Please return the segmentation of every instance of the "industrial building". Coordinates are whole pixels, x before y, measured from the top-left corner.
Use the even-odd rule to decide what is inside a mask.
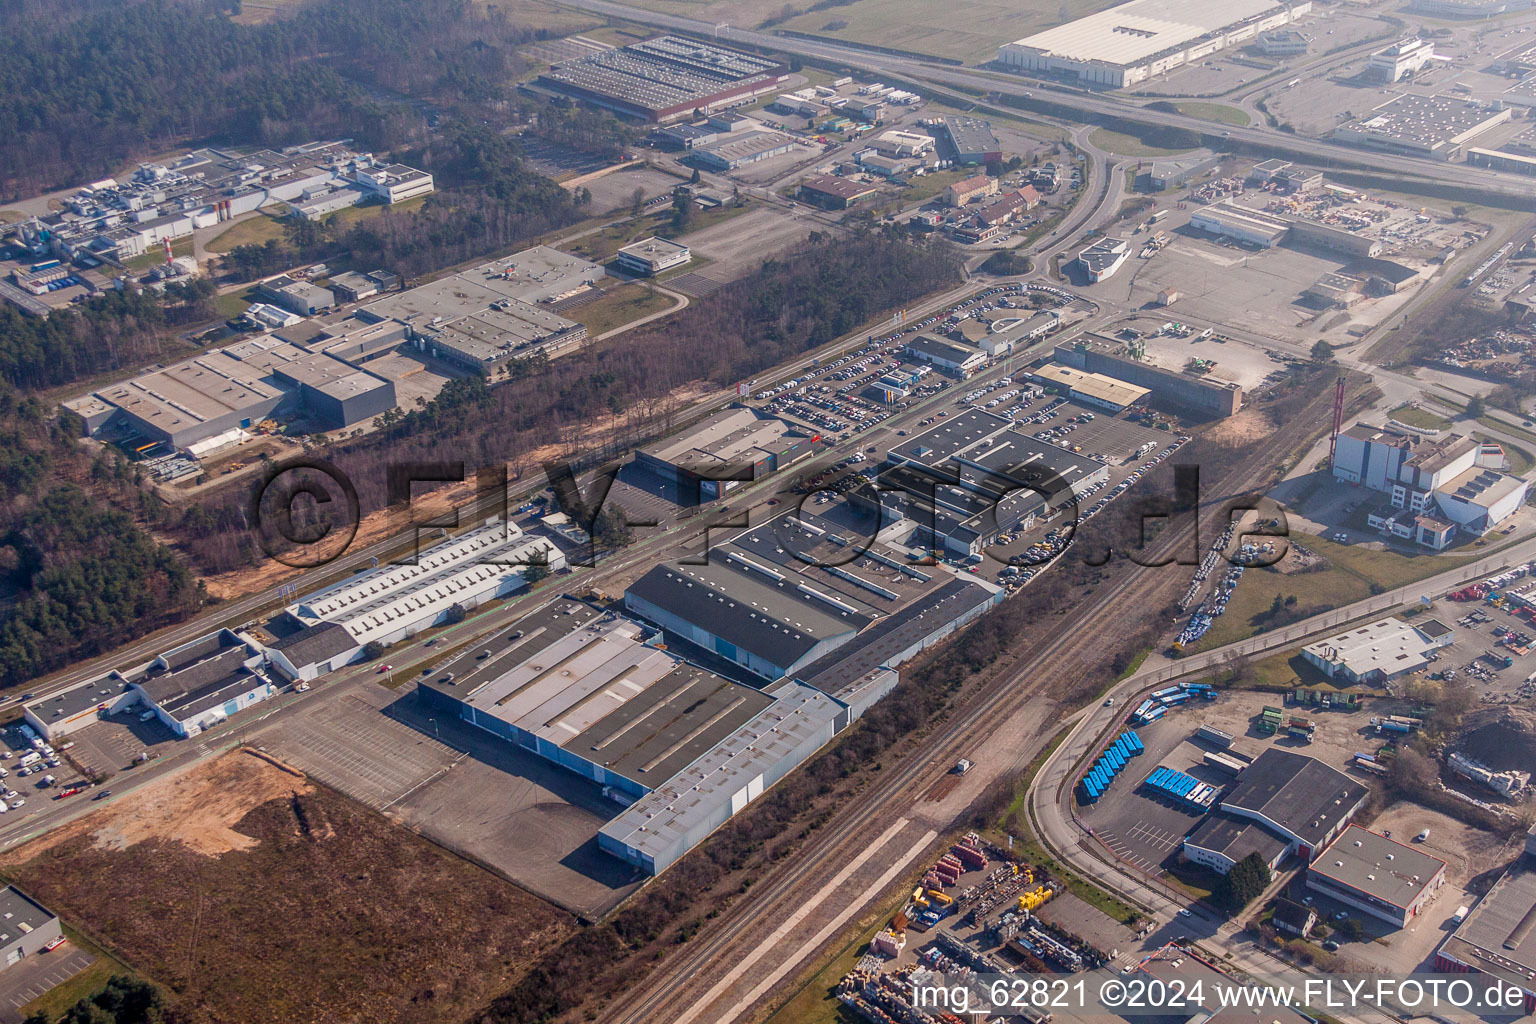
[[[1082,491],[1108,480],[1108,467],[1089,456],[1033,438],[1015,427],[1013,420],[977,409],[970,409],[945,419],[924,432],[904,439],[889,450],[872,496],[854,492],[849,500],[878,505],[883,523],[907,523],[911,539],[907,543],[964,558],[976,555],[1000,534],[1029,527],[1069,511]]]
[[[1288,56],[1304,54],[1308,51],[1309,42],[1305,35],[1294,29],[1279,29],[1260,33],[1252,45],[1252,49],[1265,56]]]
[[[1461,157],[1467,143],[1512,117],[1513,107],[1501,104],[1490,105],[1458,98],[1404,94],[1389,99],[1364,116],[1335,128],[1332,136],[1335,140],[1355,145],[1443,161],[1452,161]]]
[[[328,289],[283,274],[260,282],[256,288],[257,295],[264,300],[300,316],[312,316],[336,305],[334,294]]]
[[[653,875],[662,871],[830,741],[847,722],[847,709],[834,698],[803,684],[786,681],[764,689],[775,703],[720,741],[680,773],[637,800],[598,832],[599,847]]]
[[[765,127],[717,134],[708,139],[695,142],[684,162],[707,170],[729,172],[760,161],[795,152],[801,145],[792,137]]]
[[[773,59],[676,36],[661,36],[619,48],[583,56],[554,65],[536,80],[541,87],[649,122],[663,123],[736,106],[775,89],[789,77],[788,68]]]
[[[813,454],[821,435],[800,433],[784,420],[763,415],[744,407],[734,407],[715,414],[675,436],[638,449],[634,461],[687,488],[696,489],[698,501],[714,500],[741,483],[754,481],[785,468]]]
[[[1289,234],[1290,221],[1276,215],[1243,207],[1230,200],[1224,200],[1196,210],[1188,222],[1191,228],[1261,248],[1268,248],[1278,245]]]
[[[217,632],[182,645],[154,659],[147,667],[122,674],[129,693],[114,709],[143,706],[180,738],[189,738],[221,723],[235,713],[275,695],[279,688],[265,672],[265,662],[260,645],[225,628]]]
[[[1117,88],[1133,85],[1292,23],[1312,10],[1310,0],[1287,4],[1275,0],[1134,0],[1001,46],[997,57],[1002,65],[1019,70],[1070,78],[1084,85]]]
[[[1097,240],[1079,252],[1076,262],[1090,282],[1097,283],[1108,279],[1116,273],[1129,257],[1129,244],[1126,240],[1110,237],[1104,237]]]
[[[975,578],[959,577],[946,567],[914,567],[899,553],[869,540],[878,527],[873,516],[863,532],[802,509],[791,511],[709,549],[707,564],[663,563],[640,578],[624,594],[625,609],[681,639],[771,681],[787,676],[808,681],[824,673],[810,669],[839,650],[845,660],[860,651],[878,653],[862,671],[827,676],[837,688],[882,668],[892,668],[1002,599],[1002,589]],[[945,609],[941,617],[918,614],[929,605]]]
[[[1400,843],[1352,823],[1309,866],[1306,877],[1310,889],[1399,928],[1406,927],[1424,908],[1444,884],[1446,862],[1415,847]]]
[[[925,126],[935,128],[937,139],[944,144],[944,155],[962,166],[975,166],[1002,159],[1002,147],[989,122],[977,118],[961,115],[950,115],[922,122]]]
[[[1048,363],[1028,371],[1029,378],[1048,387],[1052,387],[1078,401],[1117,413],[1140,402],[1151,392],[1147,389],[1100,374],[1083,371],[1053,363]]]
[[[966,205],[977,199],[995,196],[999,190],[998,180],[984,174],[967,178],[950,184],[945,189],[944,200],[948,206],[958,207]]]
[[[818,175],[799,182],[797,191],[798,197],[809,203],[828,210],[846,209],[863,199],[879,192],[877,185],[829,175]]]
[[[882,155],[897,158],[906,158],[920,156],[933,150],[936,139],[930,135],[898,129],[890,129],[870,140],[870,146]]]
[[[1095,1018],[1110,1021],[1117,1018],[1130,1024],[1147,1024],[1150,1018],[1158,1024],[1238,1024],[1242,1021],[1258,1021],[1264,1024],[1317,1024],[1309,1009],[1286,1005],[1278,1001],[1260,1011],[1244,1007],[1239,1008],[1229,994],[1253,983],[1245,974],[1241,980],[1205,958],[1197,946],[1185,944],[1181,936],[1177,944],[1169,943],[1141,961],[1133,978],[1123,979],[1135,983],[1134,991],[1148,990],[1187,993],[1176,1006],[1158,1007],[1161,1012],[1148,1013],[1144,1007],[1128,1006],[1133,1000],[1126,1000],[1110,1014],[1094,1014]]]
[[[685,265],[691,261],[691,254],[688,246],[654,236],[619,248],[616,262],[620,269],[642,276],[654,276],[673,268]]]
[[[1240,385],[1208,373],[1194,374],[1161,366],[1149,361],[1144,352],[1133,354],[1122,344],[1112,338],[1089,332],[1070,345],[1056,345],[1053,355],[1054,362],[1077,369],[1103,375],[1149,389],[1148,403],[1166,405],[1205,416],[1226,417],[1233,415],[1241,408],[1243,391]]]
[[[329,354],[319,342],[301,348],[269,334],[148,372],[64,403],[64,407],[81,416],[89,436],[121,430],[195,453],[243,439],[242,432],[272,416],[308,414],[319,429],[339,429],[372,419],[398,404],[394,382]]]
[[[1357,422],[1337,436],[1333,468],[1335,478],[1383,493],[1392,508],[1454,525],[1456,530],[1480,536],[1505,520],[1523,505],[1529,485],[1525,480],[1498,471],[1494,466],[1503,464],[1503,454],[1486,453],[1476,440],[1454,433],[1430,435],[1394,427],[1377,427]],[[1441,549],[1452,539],[1445,531],[1434,529],[1431,521],[1424,536],[1414,523],[1412,537],[1416,542]],[[1377,515],[1377,529],[1394,529],[1384,512]]]
[[[1410,36],[1399,40],[1391,45],[1371,54],[1367,62],[1366,75],[1379,82],[1393,83],[1414,75],[1425,67],[1435,56],[1433,43],[1415,36]]]
[[[1410,623],[1396,618],[1386,618],[1307,645],[1302,650],[1302,657],[1330,678],[1350,683],[1379,684],[1425,667],[1435,651],[1454,643],[1455,635],[1450,628],[1432,618]]]
[[[1198,150],[1191,153],[1152,160],[1137,176],[1137,187],[1149,191],[1163,191],[1178,187],[1217,168],[1220,162],[1219,158],[1209,150]]]
[[[410,343],[418,350],[478,372],[489,371],[510,360],[540,353],[551,358],[579,346],[588,338],[585,326],[539,306],[583,290],[606,276],[601,266],[542,245],[406,291],[393,293],[364,306],[364,314],[377,321],[394,320],[406,326]]]
[[[906,353],[913,361],[931,366],[947,375],[961,379],[965,379],[987,364],[987,356],[976,349],[923,334],[919,334],[906,345]]]
[[[385,164],[376,163],[368,166],[360,166],[353,175],[357,184],[364,192],[391,205],[427,195],[434,190],[433,178],[429,173],[399,163]]]
[[[1536,1014],[1536,928],[1531,927],[1536,920],[1536,827],[1526,834],[1523,851],[1442,944],[1435,955],[1434,969],[1439,972],[1482,975],[1524,992],[1524,1014]]]
[[[301,215],[323,209],[326,213],[367,200],[396,202],[433,191],[432,175],[400,164],[383,164],[369,154],[355,152],[338,142],[316,142],[284,149],[245,151],[198,149],[168,164],[144,163],[126,180],[106,179],[84,187],[66,200],[63,211],[19,223],[9,231],[34,254],[81,260],[95,259],[120,264],[161,244],[278,202]]]
[[[1289,850],[1288,841],[1252,819],[1224,813],[1218,810],[1207,816],[1183,841],[1183,853],[1192,861],[1224,875],[1246,857],[1256,853],[1272,871],[1276,869]]]
[[[358,650],[370,643],[389,645],[448,619],[452,614],[471,610],[486,602],[512,593],[524,587],[524,570],[542,557],[552,571],[564,567],[565,559],[559,548],[547,539],[528,535],[514,523],[491,520],[478,527],[451,538],[416,555],[408,564],[388,564],[350,577],[286,607],[285,614],[298,629],[329,623],[342,625]]]
[[[588,779],[626,808],[598,831],[598,847],[650,874],[660,873],[832,739],[897,684],[896,666],[1000,602],[1001,588],[944,569],[920,568],[825,518],[805,512],[782,515],[711,548],[706,565],[666,564],[652,570],[625,593],[625,607],[666,632],[565,597],[519,620],[463,669],[449,663],[418,681],[418,697],[429,709],[461,719]],[[748,671],[764,685],[746,686],[686,660],[691,643]]]
[[[1273,866],[1286,855],[1295,853],[1307,863],[1343,830],[1365,801],[1369,790],[1315,758],[1271,747],[1251,763],[1221,800],[1218,813],[1208,818],[1184,840],[1183,851],[1190,859],[1223,873],[1252,851],[1263,855],[1275,849],[1274,843],[1235,823],[1233,818],[1256,823],[1282,845],[1269,863]]]
[[[180,738],[189,738],[221,723],[234,714],[276,694],[281,686],[270,677],[263,647],[249,637],[225,628],[163,653],[140,667],[118,670],[23,705],[24,720],[51,743],[100,720],[102,716],[131,711],[153,716]]]
[[[1363,259],[1375,258],[1385,248],[1382,240],[1370,232],[1352,230],[1298,216],[1255,209],[1241,204],[1234,199],[1226,199],[1197,210],[1190,218],[1190,226],[1214,235],[1261,248],[1271,248],[1285,242],[1295,245]],[[1287,166],[1266,177],[1266,181],[1288,181],[1292,190],[1298,189],[1315,179],[1319,184],[1322,176],[1316,172],[1297,171],[1293,174]]]
[[[64,938],[58,917],[13,886],[6,886],[0,893],[0,970],[12,966],[27,957],[38,954]]]

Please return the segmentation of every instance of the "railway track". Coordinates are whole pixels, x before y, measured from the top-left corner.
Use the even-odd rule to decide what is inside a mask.
[[[1082,628],[1085,623],[1109,620],[1110,613],[1121,609],[1130,622],[1150,608],[1160,608],[1159,590],[1175,594],[1183,585],[1182,574],[1140,565],[1048,630],[1044,639],[993,665],[982,689],[921,748],[849,804],[833,825],[820,831],[809,844],[754,887],[748,899],[737,901],[627,1002],[622,1024],[676,1019],[707,993],[715,980],[745,957],[769,931],[762,923],[780,918],[804,902],[804,879],[830,875],[868,845],[892,816],[922,800],[956,758],[973,746],[989,720],[1000,721],[1042,695],[1043,686],[1018,684],[1052,677],[1053,671],[1081,671],[1082,664],[1093,664],[1104,643],[1101,631]],[[1220,535],[1230,499],[1267,483],[1272,467],[1298,445],[1277,430],[1259,450],[1235,465],[1213,488],[1219,496],[1201,503],[1196,519],[1204,536]],[[1166,534],[1153,548],[1151,562],[1171,555],[1189,540],[1187,528]],[[1325,397],[1319,395],[1294,421],[1324,422]]]

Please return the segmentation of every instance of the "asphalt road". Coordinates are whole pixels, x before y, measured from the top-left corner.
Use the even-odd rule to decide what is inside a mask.
[[[560,5],[615,19],[832,61],[877,74],[898,75],[980,92],[995,92],[1029,101],[1023,109],[1035,107],[1048,114],[1060,107],[1102,117],[1118,117],[1149,125],[1181,128],[1243,144],[1281,150],[1326,166],[1350,166],[1463,186],[1474,185],[1490,187],[1511,196],[1536,200],[1536,180],[1461,164],[1450,165],[1280,133],[1263,125],[1221,126],[1191,116],[1146,108],[1109,94],[1089,93],[997,72],[985,72],[869,50],[853,44],[776,35],[672,15],[661,14],[605,0],[555,0]],[[1349,60],[1349,54],[1338,54],[1337,61]]]
[[[1536,537],[1515,543],[1501,552],[1408,586],[1309,618],[1293,625],[1132,675],[1108,692],[1115,706],[1092,705],[1080,714],[1073,729],[1038,772],[1028,795],[1031,820],[1042,843],[1075,869],[1169,924],[1177,925],[1197,941],[1210,941],[1231,954],[1236,965],[1252,972],[1274,971],[1281,964],[1242,935],[1242,922],[1216,922],[1201,913],[1190,919],[1177,917],[1187,901],[1113,859],[1072,814],[1071,784],[1081,763],[1111,730],[1123,727],[1128,711],[1145,691],[1174,679],[1202,675],[1219,668],[1233,652],[1252,657],[1291,648],[1354,620],[1391,612],[1427,594],[1432,597],[1536,558]],[[1369,1020],[1381,1018],[1357,1012],[1354,1019]]]

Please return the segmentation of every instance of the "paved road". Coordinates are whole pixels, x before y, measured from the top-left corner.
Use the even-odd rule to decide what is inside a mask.
[[[1149,125],[1183,128],[1209,136],[1215,134],[1212,122],[1182,114],[1144,108],[1114,95],[1096,94],[998,72],[988,72],[864,49],[856,44],[782,36],[648,11],[609,0],[557,0],[558,4],[597,15],[779,51],[820,58],[878,74],[900,75],[945,85],[986,92],[993,91],[1026,101],[1025,108],[1051,114],[1062,108],[1102,117],[1118,117]],[[1260,124],[1246,127],[1220,126],[1219,135],[1232,143],[1282,150],[1325,166],[1349,166],[1466,186],[1486,186],[1515,197],[1536,198],[1536,180],[1461,164],[1441,165],[1423,160],[1340,145],[1333,142],[1280,133]]]
[[[1435,597],[1469,582],[1536,558],[1536,537],[1515,543],[1502,551],[1414,584],[1318,615],[1281,629],[1134,674],[1106,694],[1114,699],[1114,707],[1094,706],[1080,713],[1072,730],[1037,774],[1028,796],[1031,819],[1042,842],[1072,867],[1198,941],[1209,941],[1232,954],[1237,967],[1256,974],[1275,970],[1282,964],[1244,937],[1240,923],[1218,922],[1199,911],[1191,919],[1176,916],[1189,899],[1115,860],[1073,814],[1071,786],[1079,765],[1109,731],[1123,726],[1127,712],[1142,692],[1173,679],[1201,675],[1220,668],[1232,652],[1254,657],[1285,649],[1363,617],[1390,612],[1425,595]]]

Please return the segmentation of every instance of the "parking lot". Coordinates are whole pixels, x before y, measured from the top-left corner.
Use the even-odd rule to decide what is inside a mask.
[[[69,734],[65,741],[74,744],[68,750],[68,757],[89,771],[101,773],[115,773],[128,767],[145,753],[155,756],[164,748],[174,746],[178,741],[168,728],[156,718],[143,722],[136,713],[106,718]]]
[[[623,900],[641,881],[630,867],[597,850],[596,831],[622,807],[605,799],[596,785],[457,719],[436,717],[422,711],[409,684],[395,691],[362,679],[304,715],[288,717],[261,737],[259,747],[363,804],[402,821],[445,846],[477,860],[549,900],[586,917],[596,917]]]
[[[22,733],[19,722],[0,730],[0,743],[6,745],[0,763],[0,812],[6,815],[7,823],[14,823],[15,817],[33,814],[48,800],[86,780],[66,759],[66,755],[74,753],[45,744],[41,740],[31,741]]]
[[[389,709],[402,695],[366,679],[351,685],[347,691],[322,702],[305,715],[288,717],[260,739],[262,748],[369,807],[382,812],[464,756],[462,752],[435,739],[430,722],[426,733],[392,718]]]
[[[23,1019],[22,1008],[95,962],[96,958],[68,941],[54,950],[28,957],[0,972],[0,1024],[16,1024]]]
[[[1191,702],[1173,709],[1154,723],[1134,727],[1147,749],[1132,761],[1097,803],[1079,806],[1075,813],[1119,858],[1152,875],[1168,869],[1177,860],[1182,840],[1204,817],[1200,812],[1157,796],[1140,784],[1158,765],[1178,770],[1221,789],[1231,783],[1232,777],[1202,763],[1205,751],[1216,749],[1193,740],[1198,727],[1208,724],[1235,737],[1232,749],[1251,758],[1274,746],[1311,756],[1363,782],[1374,779],[1351,766],[1353,751],[1375,752],[1384,742],[1369,725],[1372,715],[1404,713],[1403,701],[1374,700],[1367,709],[1353,711],[1321,709],[1287,702],[1281,694],[1224,689],[1215,702]],[[1255,725],[1263,706],[1282,706],[1286,716],[1306,717],[1314,723],[1315,732],[1311,743],[1283,734],[1265,735]]]

